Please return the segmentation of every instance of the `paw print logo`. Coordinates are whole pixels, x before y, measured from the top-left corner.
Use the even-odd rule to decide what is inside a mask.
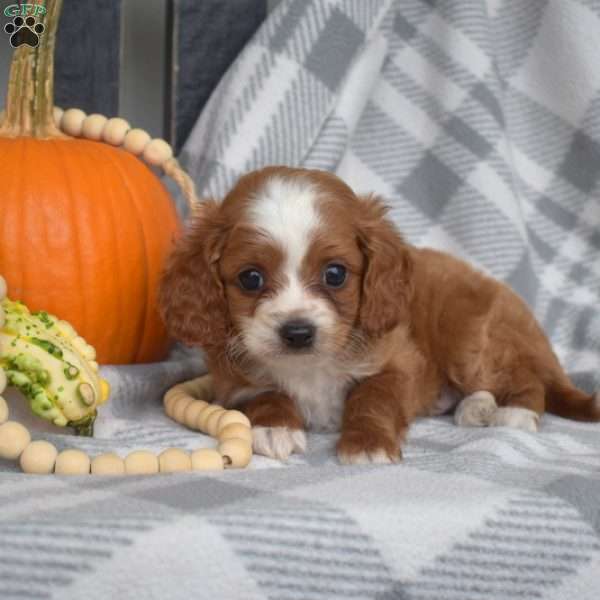
[[[18,16],[13,19],[12,23],[7,23],[4,28],[4,31],[11,36],[10,41],[11,46],[15,48],[25,44],[35,48],[39,43],[39,36],[43,33],[45,28],[42,23],[37,23],[33,16],[29,16],[25,18]]]

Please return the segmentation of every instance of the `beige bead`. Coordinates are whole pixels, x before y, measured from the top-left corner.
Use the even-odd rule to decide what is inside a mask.
[[[3,307],[1,305],[0,308],[0,328],[4,327],[5,321],[5,312]]]
[[[9,409],[6,401],[4,397],[0,396],[0,425],[4,423],[8,420],[9,414]],[[0,379],[4,373],[4,372],[0,367]]]
[[[217,437],[218,425],[219,421],[225,411],[223,408],[222,411],[215,411],[207,418],[204,431],[212,437]]]
[[[191,467],[193,471],[216,470],[223,470],[223,459],[220,453],[216,449],[202,448],[192,452],[191,457]]]
[[[76,137],[80,137],[82,130],[83,122],[86,117],[86,113],[79,109],[71,108],[64,111],[60,124],[60,128],[67,134]]]
[[[233,438],[222,442],[219,444],[218,449],[219,453],[224,457],[226,468],[243,468],[247,466],[251,460],[252,456],[252,445],[243,439]]]
[[[108,119],[104,115],[98,114],[90,114],[84,120],[82,126],[82,136],[88,139],[97,141],[102,139],[103,131]]]
[[[54,122],[57,127],[60,127],[61,120],[65,111],[62,108],[55,106],[53,108],[53,118]]]
[[[125,462],[117,455],[113,453],[106,453],[96,456],[91,463],[91,473],[94,475],[121,475],[125,474]]]
[[[164,408],[165,412],[168,416],[172,418],[172,411],[176,401],[180,398],[188,396],[181,388],[173,388],[166,393],[163,399]]]
[[[159,467],[158,458],[151,451],[139,450],[130,453],[125,460],[125,471],[127,475],[150,474],[158,473]]]
[[[167,473],[187,471],[191,470],[191,459],[189,454],[182,449],[174,448],[170,448],[163,451],[159,456],[159,469],[161,473]]]
[[[5,421],[0,427],[0,458],[11,460],[16,460],[31,441],[30,432],[22,425],[14,421]]]
[[[193,401],[192,397],[187,396],[183,396],[178,399],[174,404],[172,408],[172,418],[178,423],[184,423],[184,418],[185,412],[187,408]]]
[[[199,414],[196,424],[195,429],[207,434],[207,422],[210,416],[217,411],[222,414],[224,408],[218,405],[210,404]]]
[[[209,373],[198,378],[186,382],[182,385],[189,390],[192,395],[197,398],[208,402],[212,402],[214,398],[214,391],[212,381],[212,377]]]
[[[160,166],[173,156],[173,151],[171,146],[164,140],[156,137],[155,139],[148,143],[143,152],[143,159],[150,164],[156,166]]]
[[[143,153],[144,150],[151,140],[151,136],[145,131],[139,128],[135,128],[128,131],[124,139],[123,145],[123,149],[135,155],[139,155]]]
[[[105,142],[119,147],[123,142],[127,132],[131,127],[129,123],[124,119],[116,117],[108,119],[102,132],[102,137]]]
[[[219,422],[217,432],[221,431],[225,427],[231,424],[238,423],[242,424],[248,427],[252,427],[250,421],[246,415],[239,411],[235,410],[228,410],[221,418]]]
[[[56,459],[55,470],[55,474],[62,475],[86,475],[90,473],[90,469],[91,463],[90,458],[84,451],[73,449],[68,449],[59,453]]]
[[[219,430],[217,437],[218,441],[223,441],[234,438],[242,439],[251,444],[253,440],[251,428],[241,423],[232,423]]]
[[[0,301],[4,299],[6,297],[7,291],[7,287],[6,280],[0,274]]]
[[[20,465],[23,472],[30,474],[51,474],[55,468],[58,452],[54,445],[44,440],[38,440],[30,443],[24,450],[20,457]]]
[[[184,415],[183,421],[185,425],[191,429],[195,428],[198,418],[201,412],[208,406],[207,402],[200,400],[195,400],[189,404],[185,410]]]

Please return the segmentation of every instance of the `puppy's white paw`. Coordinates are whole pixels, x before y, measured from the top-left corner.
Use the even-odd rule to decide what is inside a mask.
[[[393,464],[399,461],[393,459],[382,449],[369,452],[363,451],[355,453],[350,453],[342,451],[338,451],[338,458],[341,464],[348,465],[379,464]]]
[[[498,408],[494,397],[489,391],[478,391],[467,396],[460,402],[455,411],[454,418],[456,425],[464,427],[483,427],[488,426],[495,412]]]
[[[280,460],[286,460],[293,453],[304,453],[306,449],[306,437],[305,432],[299,429],[292,429],[285,427],[261,427],[257,426],[252,428],[253,440],[253,449],[255,453]]]
[[[497,408],[490,421],[490,426],[505,426],[531,432],[537,432],[539,425],[539,415],[534,411],[519,407],[512,407],[509,406]]]

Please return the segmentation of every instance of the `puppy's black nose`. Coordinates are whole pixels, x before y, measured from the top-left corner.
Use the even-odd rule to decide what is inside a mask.
[[[279,331],[280,336],[287,346],[291,348],[297,349],[310,347],[313,343],[315,335],[315,326],[309,322],[304,320],[292,320],[283,324]]]

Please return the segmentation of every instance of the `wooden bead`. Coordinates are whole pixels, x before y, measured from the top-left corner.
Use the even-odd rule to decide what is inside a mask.
[[[104,128],[108,119],[104,115],[98,114],[90,114],[84,120],[82,126],[82,136],[88,139],[97,141],[103,138],[102,137]]]
[[[7,291],[7,285],[5,279],[0,274],[0,301],[4,299],[6,297]]]
[[[4,397],[0,396],[0,425],[4,423],[8,420],[9,415],[9,411],[7,403]],[[0,368],[0,378],[4,375],[4,371]]]
[[[7,386],[7,379],[6,374],[3,368],[1,366],[0,369],[0,394],[2,394],[6,388]]]
[[[81,135],[83,122],[86,117],[85,112],[79,109],[71,108],[64,111],[60,124],[60,128],[66,133],[71,136],[78,137]]]
[[[16,460],[31,441],[30,432],[22,425],[14,421],[5,421],[0,427],[0,458],[11,460]]]
[[[219,431],[217,437],[218,441],[223,441],[234,438],[242,439],[251,444],[253,440],[251,428],[241,423],[231,423]]]
[[[172,408],[172,418],[178,423],[184,423],[184,418],[185,412],[188,406],[194,401],[190,396],[185,396],[178,399],[174,404]]]
[[[96,456],[91,463],[91,473],[94,475],[125,475],[125,462],[117,455],[113,453],[106,453]]]
[[[55,474],[62,475],[88,475],[90,472],[91,461],[89,456],[84,451],[73,449],[68,449],[59,453],[56,459],[55,470]]]
[[[174,416],[172,414],[175,404],[180,398],[189,396],[181,389],[175,389],[169,391],[165,396],[163,401],[165,413],[171,418]]]
[[[151,140],[151,136],[145,131],[139,128],[135,128],[128,131],[124,139],[123,145],[123,149],[135,155],[139,155],[143,153],[144,150]]]
[[[223,459],[220,453],[216,449],[202,448],[192,452],[191,457],[191,467],[193,471],[216,470],[223,470],[224,466],[223,463]]]
[[[218,425],[218,432],[225,427],[231,424],[235,423],[239,423],[244,425],[248,427],[252,427],[250,421],[246,415],[239,411],[235,410],[228,410],[221,418]]]
[[[214,398],[214,391],[212,381],[212,377],[209,373],[205,375],[184,383],[183,385],[190,390],[190,393],[197,398],[208,402],[212,402]]]
[[[218,451],[225,458],[225,468],[242,468],[247,466],[251,460],[252,456],[252,448],[250,443],[242,439],[234,438],[221,442],[218,447]]]
[[[217,429],[220,418],[222,417],[222,413],[225,412],[224,409],[221,411],[215,411],[207,418],[205,426],[205,432],[212,437],[216,437],[218,429]]]
[[[44,440],[38,440],[30,443],[24,450],[20,457],[20,465],[23,472],[30,474],[51,474],[54,470],[58,452],[54,445]]]
[[[156,166],[160,166],[173,156],[173,151],[171,146],[164,140],[159,138],[156,138],[151,140],[144,149],[143,154],[143,159],[150,164]]]
[[[53,118],[54,122],[57,127],[60,127],[61,120],[65,111],[62,108],[55,106],[53,108]]]
[[[207,402],[200,400],[195,400],[189,404],[185,410],[183,420],[184,424],[191,429],[195,428],[198,418],[201,412],[208,406]]]
[[[119,147],[123,142],[127,132],[131,128],[129,123],[124,119],[116,117],[108,119],[102,132],[102,139],[108,143]]]
[[[212,414],[217,411],[223,412],[223,408],[220,406],[212,404],[208,404],[208,405],[204,410],[200,412],[195,428],[196,429],[204,433],[207,433],[207,421]]]
[[[125,460],[125,471],[127,475],[150,474],[158,473],[159,469],[158,457],[149,451],[139,450],[130,453]]]
[[[191,459],[189,454],[182,449],[174,448],[170,448],[163,451],[159,456],[159,469],[161,473],[167,473],[187,471],[191,470]]]

